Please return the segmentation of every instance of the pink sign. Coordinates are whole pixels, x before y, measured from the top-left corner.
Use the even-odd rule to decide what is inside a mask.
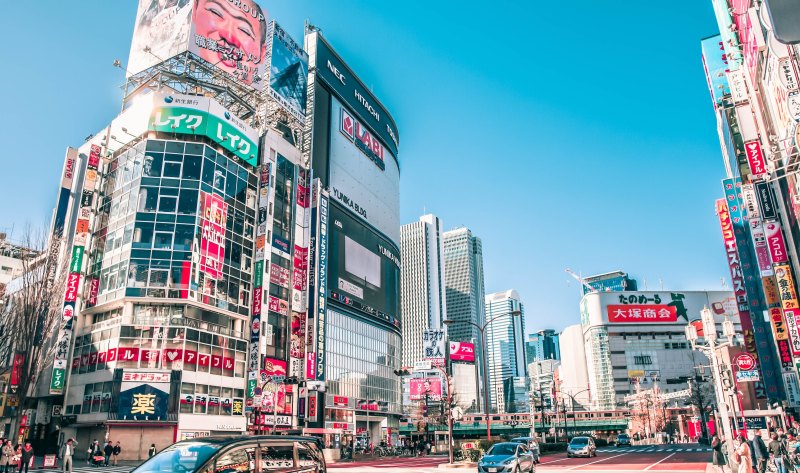
[[[766,164],[759,140],[752,140],[754,141],[749,141],[744,144],[748,162],[753,177],[758,177],[767,174]]]
[[[431,401],[438,401],[442,399],[442,382],[441,378],[412,378],[410,381],[410,400],[424,400],[427,394],[427,399]]]
[[[449,342],[450,359],[453,361],[458,361],[475,362],[475,349],[474,344],[467,342]]]
[[[638,323],[667,322],[672,323],[677,322],[677,307],[663,304],[649,304],[645,305],[633,304],[626,304],[624,305],[608,305],[607,308],[608,319],[610,323]]]
[[[99,289],[99,285],[100,281],[99,278],[92,278],[90,284],[90,290],[89,297],[87,303],[89,307],[96,305]]]
[[[764,224],[764,229],[767,240],[767,244],[770,251],[770,255],[774,264],[778,264],[788,262],[788,255],[786,249],[784,240],[781,229],[780,224],[776,222],[768,222]]]
[[[292,312],[291,323],[290,357],[301,359],[304,357],[305,345],[305,321],[306,315],[303,313]]]
[[[289,282],[289,270],[270,262],[270,282],[285,288],[288,288]]]
[[[310,380],[316,379],[316,354],[313,352],[308,352],[306,355],[306,378]]]
[[[288,302],[282,300],[270,295],[268,302],[268,308],[269,310],[280,314],[286,316],[288,315]]]
[[[200,270],[212,279],[219,279],[222,275],[222,268],[225,251],[225,231],[227,219],[228,204],[218,195],[201,192],[201,232],[200,255]]]

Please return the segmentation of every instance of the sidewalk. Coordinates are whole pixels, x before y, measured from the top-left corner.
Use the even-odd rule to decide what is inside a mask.
[[[44,456],[35,456],[33,468],[31,468],[31,471],[62,471],[62,460],[58,458],[56,460],[56,467],[51,467],[43,468],[44,460]],[[140,465],[144,461],[128,460],[119,460],[117,463],[117,468],[124,467],[131,469]],[[84,459],[77,459],[73,458],[73,469],[89,467],[92,466]],[[109,463],[109,467],[114,467],[113,460]],[[105,467],[97,467],[98,470]]]

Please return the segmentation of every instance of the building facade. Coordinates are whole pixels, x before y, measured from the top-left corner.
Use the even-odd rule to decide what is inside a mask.
[[[589,276],[583,278],[584,283],[591,287],[596,291],[600,292],[621,291],[636,291],[638,288],[637,281],[629,277],[627,273],[622,271],[617,270],[612,272]],[[586,286],[582,286],[583,294],[590,292]]]
[[[402,358],[402,366],[410,366],[423,358],[423,334],[425,330],[442,328],[446,312],[442,227],[441,221],[435,215],[429,214],[420,217],[419,221],[403,225],[400,232],[401,268],[401,295],[400,299],[403,343]]]
[[[520,387],[520,382],[511,378],[527,378],[526,367],[524,332],[525,333],[524,308],[519,295],[515,289],[486,295],[485,302],[485,312],[487,320],[491,321],[486,330],[488,375],[490,387],[490,409],[494,412],[505,412],[508,404],[506,401],[515,399],[510,389],[516,390]]]
[[[590,404],[591,397],[590,392],[586,353],[582,328],[580,323],[566,327],[559,335],[560,344],[569,348],[562,351],[560,363],[554,376],[555,390],[571,395],[575,400],[577,405],[587,408]]]
[[[700,312],[705,306],[712,309],[721,332],[721,322],[727,318],[734,322],[735,327],[740,328],[735,298],[731,292],[670,291],[666,292],[637,292],[589,293],[581,299],[581,323],[592,409],[612,409],[625,406],[625,396],[658,384],[662,393],[667,393],[687,389],[687,380],[696,374],[695,367],[709,362],[700,352],[693,350],[685,336],[685,328],[689,323],[700,319]]]
[[[527,365],[528,373],[530,380],[530,394],[532,398],[532,404],[539,409],[549,410],[554,408],[555,404],[554,400],[556,388],[556,374],[560,364],[560,361],[552,359],[546,359],[532,362]]]
[[[528,364],[538,361],[547,360],[560,360],[560,354],[559,335],[555,330],[547,329],[529,335],[526,344],[526,359]]]

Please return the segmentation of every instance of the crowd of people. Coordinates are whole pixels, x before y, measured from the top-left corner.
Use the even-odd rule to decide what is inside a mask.
[[[768,430],[766,437],[761,429],[754,429],[749,437],[742,431],[734,440],[733,451],[733,462],[739,467],[735,473],[765,473],[768,469],[780,473],[793,473],[800,472],[800,463],[797,456],[800,452],[800,439],[795,432],[785,432],[782,428]],[[715,434],[712,438],[712,462],[716,471],[730,473],[728,451],[725,440]]]

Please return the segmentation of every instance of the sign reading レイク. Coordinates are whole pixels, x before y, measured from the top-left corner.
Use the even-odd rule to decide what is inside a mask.
[[[608,319],[610,323],[648,323],[650,322],[673,323],[677,322],[677,310],[675,306],[660,304],[637,305],[632,304],[630,305],[608,305],[607,308]]]

